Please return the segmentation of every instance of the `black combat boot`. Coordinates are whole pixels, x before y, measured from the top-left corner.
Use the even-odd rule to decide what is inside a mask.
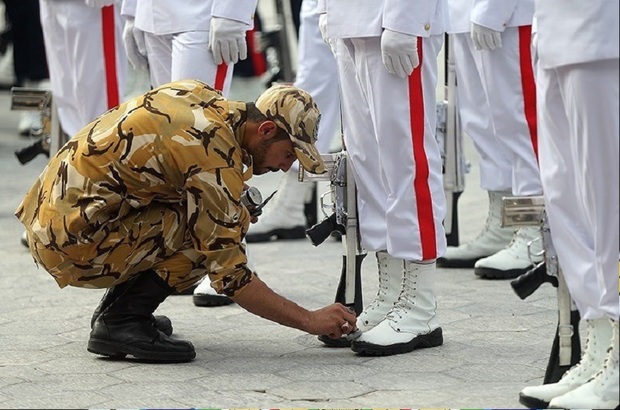
[[[129,287],[136,278],[132,278],[127,281],[108,288],[105,293],[98,306],[93,313],[91,320],[91,330],[93,327],[94,323],[100,314],[120,295]],[[151,318],[155,327],[169,337],[173,332],[172,324],[169,318],[163,315],[156,315]]]
[[[141,360],[161,362],[186,362],[195,358],[195,351],[193,346],[189,341],[177,340],[167,336],[155,327],[152,320],[153,312],[173,291],[154,271],[145,271],[123,288],[121,293],[100,313],[93,324],[88,345],[88,352],[116,358],[122,358],[129,355]]]

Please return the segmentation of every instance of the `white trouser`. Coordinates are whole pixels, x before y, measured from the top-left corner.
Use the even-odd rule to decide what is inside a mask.
[[[172,53],[172,34],[160,35],[144,32],[145,44],[147,52],[151,85],[152,87],[156,87],[171,82]]]
[[[304,0],[301,6],[298,51],[297,73],[294,85],[308,92],[314,99],[321,113],[321,119],[318,132],[318,139],[316,145],[320,153],[328,153],[334,137],[340,124],[340,97],[337,66],[336,61],[329,46],[323,41],[318,24],[319,16],[316,12],[317,0]],[[299,166],[297,160],[291,168],[296,172]]]
[[[233,76],[233,65],[228,66],[225,64],[216,65],[212,53],[208,48],[209,31],[189,31],[175,34],[172,43],[172,57],[171,80],[198,79],[212,86],[216,89],[222,91],[224,96],[228,96],[230,89]]]
[[[451,34],[457,76],[459,112],[464,132],[471,137],[480,156],[480,184],[483,189],[489,191],[509,191],[518,196],[542,195],[542,190],[535,150],[537,137],[536,122],[536,94],[531,57],[529,27],[508,27],[502,34],[502,47],[492,51],[475,49],[469,33]]]
[[[89,7],[83,1],[67,0],[42,0],[40,6],[41,25],[43,30],[52,90],[61,125],[65,133],[71,136],[104,112],[120,103],[125,91],[126,71],[127,62],[122,39],[123,20],[120,16],[120,7],[110,6],[102,9]]]
[[[216,65],[212,53],[208,48],[209,31],[190,31],[164,35],[157,35],[145,32],[145,38],[152,86],[156,87],[171,81],[190,79],[198,79],[223,92],[224,96],[229,95],[233,74],[233,66],[228,66],[224,64]]]
[[[390,74],[382,63],[380,37],[374,37],[337,40],[337,59],[342,91],[345,144],[350,157],[358,192],[359,215],[362,246],[369,251],[387,250],[392,257],[410,260],[431,260],[444,253],[446,240],[442,222],[445,216],[445,198],[442,180],[442,166],[439,148],[435,137],[436,111],[437,55],[443,43],[442,35],[419,39],[418,45],[421,55],[419,67],[406,80]]]
[[[570,292],[583,319],[599,319],[605,316],[618,319],[619,313],[618,282],[619,222],[619,104],[618,95],[619,59],[559,67],[555,69],[539,69],[537,73],[540,113],[540,154],[541,174],[545,195],[545,205],[553,241]]]

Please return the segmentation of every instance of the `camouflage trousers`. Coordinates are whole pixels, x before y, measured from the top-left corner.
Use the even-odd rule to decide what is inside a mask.
[[[34,240],[29,240],[29,245],[35,261],[52,275],[60,287],[71,286],[89,288],[108,288],[124,281],[146,270],[153,270],[172,288],[180,292],[192,286],[207,274],[205,256],[196,251],[186,229],[187,217],[183,206],[171,204],[158,204],[133,212],[119,220],[105,224],[105,239],[82,245],[73,244],[65,248],[52,249]]]

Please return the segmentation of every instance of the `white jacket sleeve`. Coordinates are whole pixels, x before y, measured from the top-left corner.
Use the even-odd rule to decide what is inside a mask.
[[[474,0],[471,16],[472,22],[499,32],[503,32],[506,27],[513,27],[531,24],[534,12],[534,0]]]
[[[136,14],[137,0],[122,0],[121,7],[121,14],[122,16],[126,16],[135,17]]]
[[[422,37],[428,37],[432,34],[438,34],[444,32],[444,18],[440,15],[448,10],[443,6],[444,0],[385,0],[383,11],[383,28],[402,33]]]
[[[258,0],[213,0],[212,17],[226,18],[226,19],[238,21],[244,23],[249,26],[248,30],[254,27],[254,16],[256,9]]]

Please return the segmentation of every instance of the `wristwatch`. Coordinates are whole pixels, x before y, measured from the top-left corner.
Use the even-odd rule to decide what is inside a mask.
[[[255,187],[250,187],[243,191],[241,197],[241,202],[248,208],[252,208],[257,206],[261,204],[263,199],[261,194],[259,190]]]

